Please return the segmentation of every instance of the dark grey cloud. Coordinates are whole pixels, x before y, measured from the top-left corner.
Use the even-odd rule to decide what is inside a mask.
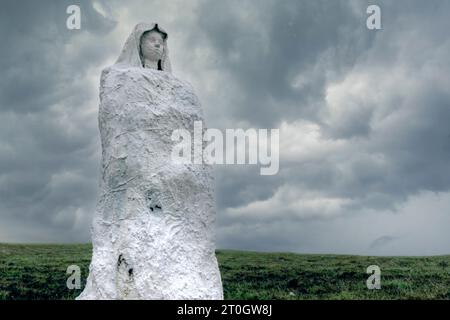
[[[409,198],[419,197],[423,191],[448,192],[450,185],[449,165],[450,153],[447,122],[450,117],[449,78],[441,70],[450,70],[449,55],[450,49],[445,30],[448,26],[449,4],[442,2],[429,6],[416,2],[403,3],[381,2],[384,31],[372,32],[356,27],[356,38],[361,46],[352,46],[352,37],[340,37],[335,45],[331,40],[330,47],[340,46],[349,48],[347,61],[334,50],[326,54],[326,71],[333,76],[314,83],[314,91],[305,86],[308,95],[316,90],[319,94],[301,103],[315,107],[309,113],[300,108],[291,113],[289,99],[287,78],[275,82],[288,91],[280,91],[285,99],[277,105],[284,107],[275,116],[260,107],[259,95],[265,98],[262,105],[270,105],[277,87],[262,85],[264,78],[262,73],[251,81],[247,78],[248,87],[241,85],[245,92],[255,92],[258,97],[254,103],[247,101],[241,105],[253,105],[248,122],[255,124],[280,122],[311,121],[319,126],[319,137],[314,141],[318,146],[305,159],[284,153],[285,160],[276,183],[268,183],[265,192],[272,195],[266,199],[245,201],[237,211],[232,205],[220,219],[226,231],[237,236],[234,241],[222,238],[226,244],[251,243],[259,248],[270,241],[289,243],[296,239],[301,243],[305,238],[294,232],[275,232],[274,222],[284,220],[284,226],[306,224],[312,219],[330,219],[338,215],[361,214],[368,210],[399,212]],[[305,46],[304,50],[314,52],[315,59],[308,61],[308,56],[298,58],[307,62],[305,67],[322,64],[321,49],[327,51],[327,40],[325,32],[320,38],[325,47]],[[345,18],[347,23],[364,23],[365,4],[360,2],[354,6],[360,14]],[[244,68],[245,76],[235,76],[243,81],[252,72]],[[252,91],[254,83],[261,83],[260,92]],[[237,234],[254,234],[252,241]],[[237,183],[232,195],[239,194],[241,189]],[[308,134],[298,125],[298,136]],[[271,121],[262,122],[258,120],[268,115]],[[246,118],[244,109],[236,118]],[[288,134],[295,133],[296,128],[294,124]],[[234,176],[231,172],[227,180],[232,180]],[[300,199],[298,204],[292,206],[296,199]],[[283,196],[282,192],[295,194]],[[304,140],[299,140],[300,149]]]
[[[0,80],[0,136],[1,140],[0,167],[0,223],[19,229],[16,236],[12,234],[1,240],[32,241],[43,239],[47,241],[84,240],[90,232],[87,228],[96,194],[95,179],[97,175],[98,144],[95,114],[89,114],[89,103],[95,103],[96,89],[87,83],[89,69],[103,62],[104,57],[98,37],[103,36],[114,28],[114,22],[101,16],[93,7],[91,1],[80,1],[76,3],[82,7],[82,31],[69,31],[66,27],[66,9],[73,1],[3,1],[0,22],[0,36],[3,40],[0,66],[3,71]],[[51,232],[52,236],[29,237],[28,234],[37,234],[30,229],[40,230],[44,233]],[[83,226],[76,226],[76,219],[84,220]],[[83,47],[83,38],[90,39],[88,46]],[[71,47],[72,42],[80,43],[78,47]]]
[[[262,176],[259,174],[260,168],[256,165],[252,165],[252,167],[242,166],[230,166],[216,170],[216,179],[217,185],[216,189],[218,210],[223,210],[232,207],[238,207],[254,201],[263,200],[272,197],[277,187],[281,186],[283,182],[278,175],[270,176]]]
[[[66,9],[73,1],[23,1],[2,1],[2,18],[0,22],[2,41],[2,57],[0,64],[4,74],[0,80],[1,90],[0,101],[3,111],[9,110],[15,112],[41,112],[50,107],[57,101],[68,97],[70,90],[66,87],[72,85],[90,67],[104,58],[104,53],[92,42],[81,55],[76,52],[67,52],[64,47],[72,41],[83,32],[90,33],[100,36],[114,28],[114,22],[101,16],[92,6],[92,1],[81,1],[75,2],[83,8],[82,21],[83,31],[71,31],[66,28]],[[97,50],[91,50],[93,46]],[[78,67],[83,64],[82,68]]]
[[[270,1],[230,1],[218,3],[210,1],[200,7],[197,28],[201,36],[206,38],[205,44],[213,48],[214,58],[208,68],[219,68],[225,72],[240,92],[235,95],[240,98],[228,105],[227,115],[239,121],[247,120],[250,124],[266,127],[276,125],[282,120],[301,117],[316,118],[317,104],[322,104],[328,73],[332,67],[333,77],[340,77],[372,43],[374,35],[364,28],[360,17],[354,15],[348,1],[286,1],[282,2]],[[295,85],[299,77],[303,79],[301,87]]]
[[[0,35],[2,39],[0,93],[0,241],[87,241],[96,198],[100,148],[97,125],[98,81],[100,70],[118,56],[122,44],[135,24],[144,20],[160,22],[169,31],[169,43],[175,75],[192,82],[202,102],[210,127],[223,128],[247,127],[280,128],[280,173],[274,176],[260,176],[257,166],[217,167],[218,245],[224,247],[279,251],[328,252],[385,254],[443,253],[450,240],[440,228],[449,220],[443,213],[450,209],[447,199],[450,187],[450,76],[450,43],[448,39],[450,4],[446,1],[377,1],[382,10],[383,31],[368,31],[365,26],[367,1],[251,1],[175,0],[170,2],[137,0],[125,2],[115,1],[3,1],[0,16]],[[79,3],[82,10],[82,31],[66,30],[66,6]],[[387,235],[395,239],[384,246],[372,245]],[[419,228],[423,218],[433,224],[428,228]],[[401,217],[413,220],[406,225]],[[423,209],[417,211],[411,203]]]
[[[396,240],[396,238],[395,237],[387,236],[383,236],[376,239],[371,243],[369,248],[372,249],[376,249],[384,246]]]

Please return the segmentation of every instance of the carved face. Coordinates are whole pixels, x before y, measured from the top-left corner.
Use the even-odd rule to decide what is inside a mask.
[[[142,38],[141,43],[141,51],[144,59],[152,61],[158,61],[163,58],[164,48],[164,43],[163,34],[157,31],[153,30],[145,33]]]

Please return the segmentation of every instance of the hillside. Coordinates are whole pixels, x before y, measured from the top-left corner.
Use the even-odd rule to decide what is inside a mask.
[[[307,255],[288,253],[265,253],[222,250],[218,250],[217,254],[223,282],[225,299],[450,299],[450,256],[426,257],[373,257],[334,255]],[[82,287],[85,282],[91,257],[91,245],[22,245],[0,244],[0,299],[72,299],[79,294],[81,290],[68,290],[66,286],[67,275],[66,270],[69,265],[78,265],[81,269]],[[366,268],[370,265],[378,265],[381,269],[382,290],[368,290],[366,286]]]

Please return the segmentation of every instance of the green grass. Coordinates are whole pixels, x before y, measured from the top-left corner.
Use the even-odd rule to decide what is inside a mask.
[[[450,299],[450,256],[424,257],[375,257],[332,255],[307,255],[288,253],[265,253],[218,250],[217,255],[222,275],[225,299]],[[80,266],[82,274],[82,287],[85,282],[91,257],[91,245],[22,245],[0,244],[0,299],[74,299],[82,290],[68,290],[66,286],[67,275],[66,270],[69,265],[75,264]],[[382,290],[368,290],[365,283],[368,276],[365,272],[368,265],[378,265],[381,269]]]

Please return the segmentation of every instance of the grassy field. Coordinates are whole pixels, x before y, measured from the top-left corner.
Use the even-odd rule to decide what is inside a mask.
[[[374,257],[331,255],[306,255],[287,253],[265,253],[218,250],[217,255],[222,275],[225,299],[450,299],[450,256],[426,257]],[[85,282],[91,257],[91,245],[18,245],[0,244],[0,299],[72,299],[79,294],[81,290],[69,290],[66,286],[67,275],[66,270],[69,265],[75,264],[80,266],[82,274],[82,287]],[[365,283],[368,276],[365,272],[368,265],[378,265],[382,270],[381,279],[382,288],[378,290],[368,290]]]

